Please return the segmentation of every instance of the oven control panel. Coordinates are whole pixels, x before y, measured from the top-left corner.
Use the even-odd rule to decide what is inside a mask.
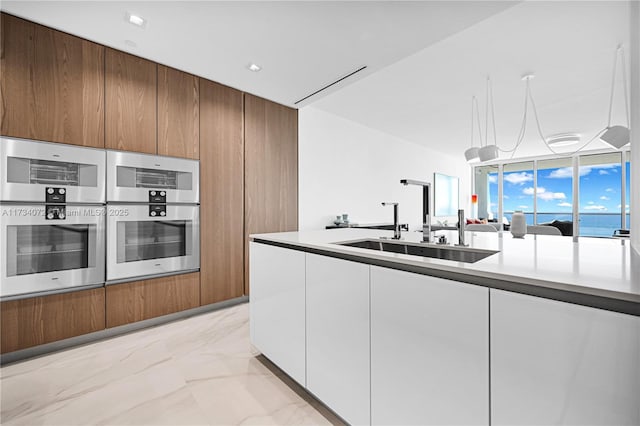
[[[149,216],[152,217],[165,217],[166,215],[166,205],[164,204],[159,204],[155,205],[149,205]]]
[[[47,203],[66,204],[66,188],[50,187],[45,187],[45,202]]]
[[[45,205],[45,216],[46,220],[66,220],[66,207],[63,205]]]
[[[159,203],[166,204],[166,191],[162,190],[150,190],[149,193],[149,203]]]

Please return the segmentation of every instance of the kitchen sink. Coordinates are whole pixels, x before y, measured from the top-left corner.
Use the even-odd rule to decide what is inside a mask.
[[[431,244],[411,243],[396,241],[377,239],[365,239],[361,240],[335,243],[339,245],[379,251],[396,253],[448,260],[470,263],[473,263],[499,252],[498,251],[445,246],[439,246]]]

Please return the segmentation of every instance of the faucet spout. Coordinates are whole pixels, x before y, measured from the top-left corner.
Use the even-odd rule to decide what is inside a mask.
[[[393,239],[397,239],[397,240],[401,239],[401,231],[399,221],[399,216],[398,212],[399,208],[399,203],[395,202],[382,202],[383,207],[384,206],[391,205],[393,206],[394,216],[394,234]]]
[[[430,206],[430,190],[431,184],[427,182],[417,180],[407,179],[403,179],[399,182],[405,186],[412,185],[421,186],[423,190],[422,205],[423,203],[422,218],[423,242],[429,242],[431,237],[431,229]]]

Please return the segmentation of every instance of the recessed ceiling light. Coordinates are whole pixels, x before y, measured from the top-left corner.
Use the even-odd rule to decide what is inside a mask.
[[[140,16],[127,12],[126,17],[127,21],[132,24],[139,27],[144,28],[146,27],[146,20]]]
[[[558,146],[566,146],[576,144],[580,142],[580,134],[568,134],[558,134],[547,137],[547,143],[551,146],[557,147]]]
[[[261,70],[262,68],[262,67],[254,63],[252,63],[247,66],[247,67],[250,71],[257,72]]]

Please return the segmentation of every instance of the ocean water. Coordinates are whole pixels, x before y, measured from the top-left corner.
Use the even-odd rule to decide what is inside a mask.
[[[579,236],[612,237],[614,230],[621,228],[621,215],[618,213],[580,213],[579,232]],[[550,222],[554,220],[567,221],[572,221],[572,215],[564,213],[537,213],[537,220],[539,224]],[[534,225],[533,213],[525,213],[526,221],[528,225]],[[505,213],[506,218],[511,222],[511,213]],[[630,214],[627,214],[627,229],[629,229]]]

